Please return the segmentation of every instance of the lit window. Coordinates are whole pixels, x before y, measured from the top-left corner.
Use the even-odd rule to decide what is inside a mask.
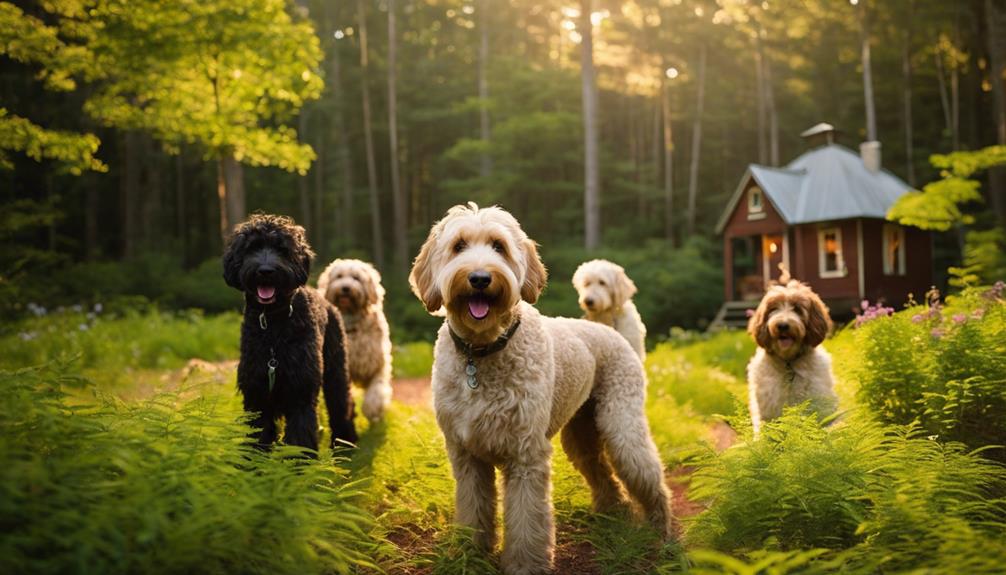
[[[832,228],[828,228],[820,229],[818,235],[819,259],[819,274],[821,278],[831,278],[844,277],[847,273],[843,255],[841,230],[836,227]]]
[[[906,271],[905,244],[905,237],[904,228],[900,226],[892,224],[885,224],[883,230],[883,271],[885,275],[905,275]]]
[[[764,208],[763,203],[763,193],[761,189],[757,187],[752,187],[748,193],[748,207],[750,213],[758,213],[762,212]]]

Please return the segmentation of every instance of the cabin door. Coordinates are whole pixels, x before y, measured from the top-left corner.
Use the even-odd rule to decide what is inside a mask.
[[[786,260],[785,253],[786,243],[782,234],[762,235],[762,276],[766,286],[772,281],[778,280],[781,274],[779,265]]]

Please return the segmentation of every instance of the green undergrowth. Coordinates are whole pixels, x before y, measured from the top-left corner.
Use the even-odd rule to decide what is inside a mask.
[[[298,448],[282,447],[265,454],[248,445],[246,419],[234,394],[211,385],[160,395],[148,400],[125,403],[99,393],[87,403],[67,401],[64,387],[88,385],[63,365],[55,363],[43,368],[0,371],[0,573],[265,573],[342,572],[371,565],[378,545],[370,535],[373,517],[358,504],[360,484],[349,477],[341,461],[306,459]]]
[[[240,334],[240,316],[234,312],[206,317],[199,311],[163,312],[156,308],[112,314],[97,308],[85,309],[67,308],[51,312],[38,309],[39,316],[6,326],[0,334],[0,367],[11,369],[43,364],[53,360],[77,359],[68,366],[89,378],[104,384],[133,385],[137,372],[156,370],[160,371],[180,368],[189,360],[195,358],[213,362],[237,357]]]

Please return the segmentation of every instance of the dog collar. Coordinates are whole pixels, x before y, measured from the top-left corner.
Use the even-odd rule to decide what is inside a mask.
[[[260,328],[264,331],[268,329],[267,312],[268,311],[264,310],[259,314],[259,322]],[[289,309],[287,317],[292,317],[293,313],[293,307],[292,302],[289,305]]]
[[[448,326],[448,330],[458,351],[466,355],[466,366],[465,370],[467,377],[467,384],[469,388],[473,390],[477,388],[479,384],[476,377],[477,369],[474,362],[474,358],[483,358],[504,349],[516,331],[520,324],[520,319],[517,319],[507,330],[504,334],[491,343],[485,346],[475,347],[461,338]]]

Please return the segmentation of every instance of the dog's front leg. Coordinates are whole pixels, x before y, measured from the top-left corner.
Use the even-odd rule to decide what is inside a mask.
[[[501,561],[502,570],[507,575],[535,575],[549,573],[553,567],[555,539],[551,498],[550,470],[551,446],[546,440],[544,448],[540,450],[538,456],[510,462],[504,469],[504,506],[505,538]]]
[[[475,457],[460,447],[448,444],[448,453],[456,485],[456,523],[474,529],[473,539],[478,546],[489,553],[496,545],[496,499],[495,470],[492,465]]]

